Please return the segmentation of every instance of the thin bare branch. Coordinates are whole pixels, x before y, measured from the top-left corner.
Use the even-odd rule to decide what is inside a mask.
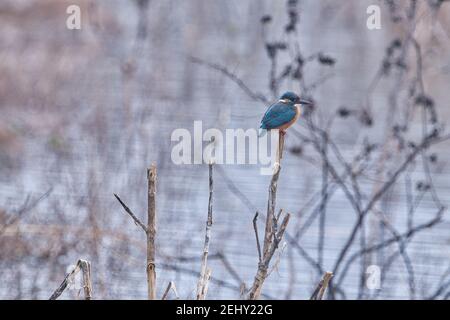
[[[257,250],[258,251],[259,263],[261,263],[262,259],[261,249],[259,237],[258,233],[257,220],[259,214],[257,211],[253,219],[253,226],[255,234]]]
[[[379,250],[403,239],[408,239],[412,237],[417,233],[421,231],[432,227],[437,224],[441,222],[443,214],[446,209],[445,207],[442,207],[437,213],[435,217],[427,222],[420,224],[413,228],[412,228],[401,234],[392,236],[384,241],[382,241],[362,249],[352,254],[348,259],[339,276],[339,280],[337,282],[338,287],[341,284],[353,261],[363,254]]]
[[[190,60],[194,63],[205,66],[212,69],[217,71],[224,75],[239,86],[248,96],[254,100],[262,102],[265,104],[271,103],[263,94],[252,91],[245,83],[245,82],[225,67],[214,63],[208,62],[199,58],[195,57],[190,57]]]
[[[124,209],[130,216],[134,221],[136,225],[140,226],[144,231],[145,232],[147,233],[147,228],[131,210],[120,198],[117,194],[114,194],[115,198],[117,199]]]

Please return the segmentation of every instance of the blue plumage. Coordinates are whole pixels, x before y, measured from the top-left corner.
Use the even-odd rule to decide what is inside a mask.
[[[269,108],[264,115],[263,119],[262,119],[260,128],[269,130],[277,128],[287,123],[295,118],[296,114],[296,109],[293,103],[285,102],[277,102],[269,107]]]
[[[310,101],[302,99],[299,96],[292,92],[288,91],[283,94],[280,99],[277,103],[271,105],[264,115],[261,124],[260,128],[268,130],[274,129],[278,129],[284,132],[288,128],[293,125],[300,115],[300,105],[309,105],[313,104]]]

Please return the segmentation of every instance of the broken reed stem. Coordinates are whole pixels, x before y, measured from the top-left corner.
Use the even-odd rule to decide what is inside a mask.
[[[51,296],[48,300],[56,300],[64,291],[67,287],[73,280],[76,274],[81,270],[83,277],[83,289],[85,297],[85,300],[91,300],[92,298],[91,268],[90,262],[85,260],[79,259],[76,265],[72,271],[68,273],[60,285]]]
[[[156,186],[157,176],[156,165],[152,164],[150,168],[147,170],[148,188],[148,214],[147,233],[146,231],[147,239],[147,267],[148,297],[149,300],[156,300],[156,278],[155,255],[156,250],[155,246],[156,226]]]
[[[326,289],[327,288],[330,281],[333,276],[333,273],[331,272],[325,272],[324,276],[323,277],[316,288],[311,297],[310,300],[322,300],[323,297]]]
[[[92,292],[91,273],[91,266],[89,262],[84,260],[80,260],[80,266],[82,271],[83,279],[83,287],[85,296],[85,300],[91,300],[92,296]]]
[[[277,150],[277,162],[275,163],[274,170],[269,187],[269,193],[268,197],[266,221],[264,238],[262,258],[259,260],[257,272],[255,276],[254,281],[247,298],[250,300],[256,300],[260,297],[263,284],[268,275],[268,271],[271,260],[283,236],[290,218],[290,214],[288,212],[284,217],[280,227],[279,226],[279,220],[283,212],[281,210],[278,216],[275,215],[277,185],[281,167],[280,163],[282,156],[284,145],[284,133],[279,133],[279,142]],[[256,214],[253,223],[257,240],[258,251],[259,249],[259,240],[256,222],[257,215]]]
[[[211,269],[207,268],[207,261],[211,234],[211,230],[213,222],[212,212],[213,192],[213,163],[209,163],[209,191],[208,212],[206,226],[205,239],[203,252],[201,265],[201,269],[199,278],[197,286],[197,300],[204,300],[206,296],[208,284],[210,277],[211,273]]]

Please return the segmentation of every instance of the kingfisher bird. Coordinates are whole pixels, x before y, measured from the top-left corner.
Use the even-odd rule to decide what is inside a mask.
[[[293,92],[287,91],[280,97],[279,101],[271,105],[265,113],[261,121],[260,128],[268,130],[275,129],[279,129],[281,134],[285,134],[286,129],[293,125],[297,120],[301,113],[301,105],[311,105],[312,102],[302,99],[296,94]]]

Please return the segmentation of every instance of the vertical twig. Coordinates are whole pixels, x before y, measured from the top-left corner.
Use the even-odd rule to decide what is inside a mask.
[[[155,246],[156,224],[156,184],[157,176],[156,167],[153,163],[151,167],[147,170],[148,188],[148,210],[147,239],[147,270],[148,292],[148,300],[156,300],[156,278],[155,255]]]
[[[280,136],[279,137],[279,141],[280,157],[280,162],[281,164],[281,160],[283,156],[284,148],[285,136],[285,132],[281,132]]]
[[[310,299],[311,300],[322,300],[323,296],[328,285],[333,275],[333,273],[331,272],[325,272],[325,273],[322,279],[319,283],[312,295]]]
[[[209,165],[209,192],[208,213],[207,217],[205,237],[204,246],[201,265],[201,270],[200,275],[197,286],[197,300],[204,300],[207,292],[208,284],[211,273],[211,269],[207,268],[207,261],[211,234],[211,230],[213,222],[212,213],[213,191],[213,164],[212,161]]]
[[[284,147],[285,133],[285,132],[278,130],[278,145],[276,157],[276,161],[279,165],[280,164],[283,156]]]

